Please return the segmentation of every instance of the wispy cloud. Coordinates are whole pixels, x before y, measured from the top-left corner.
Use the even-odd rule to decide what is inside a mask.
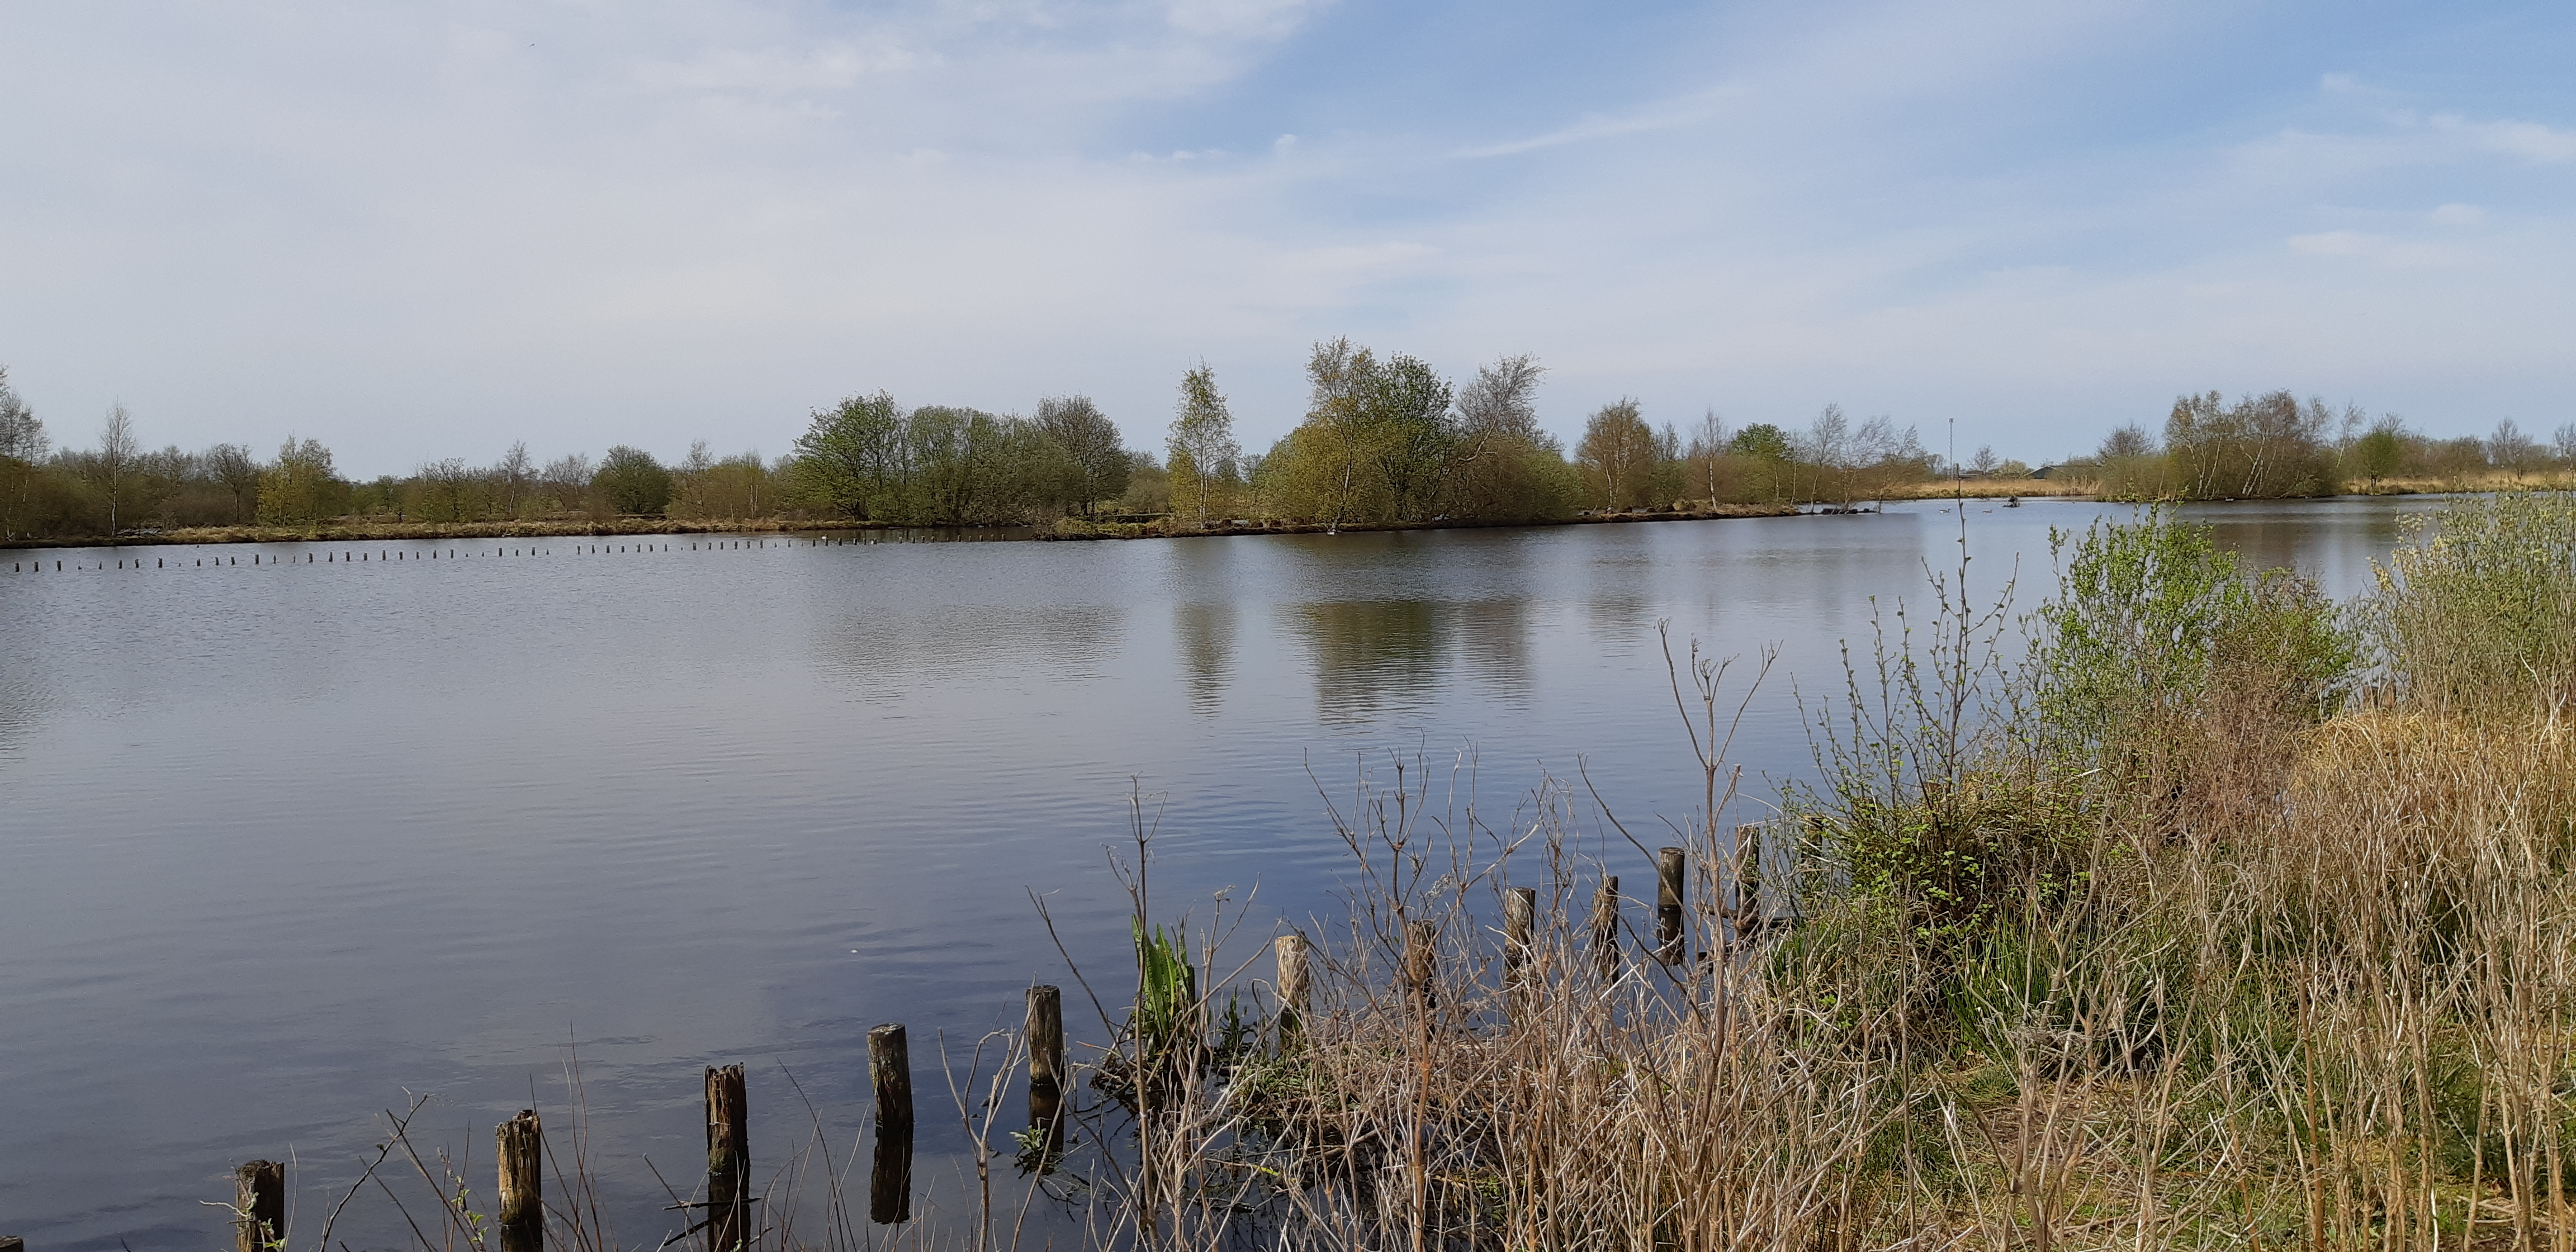
[[[1464,148],[1452,154],[1460,159],[1476,159],[1518,155],[1566,145],[1650,133],[1702,124],[1719,117],[1727,100],[1742,93],[1722,86],[1639,111],[1620,115],[1590,117],[1576,123],[1528,137]]]

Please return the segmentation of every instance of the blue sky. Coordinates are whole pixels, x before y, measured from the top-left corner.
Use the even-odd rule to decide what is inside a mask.
[[[541,456],[608,445],[783,452],[811,409],[857,391],[1023,412],[1042,394],[1093,394],[1140,444],[1157,445],[1180,373],[1204,358],[1231,393],[1247,445],[1268,443],[1299,416],[1306,345],[1339,334],[1464,375],[1497,354],[1533,352],[1551,368],[1542,410],[1565,433],[1598,404],[1633,394],[1657,420],[1802,423],[1828,402],[2037,461],[2082,451],[2123,421],[2157,422],[2178,391],[2294,388],[2454,434],[2575,421],[2576,9],[2535,5],[2084,3],[1404,5],[1258,0],[943,3],[21,4],[0,25],[0,361],[61,442],[86,445],[109,404],[126,403],[150,443],[322,437],[362,476],[455,454],[486,462],[519,437]]]

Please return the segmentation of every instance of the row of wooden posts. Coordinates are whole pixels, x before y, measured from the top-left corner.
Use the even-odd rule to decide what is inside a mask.
[[[374,555],[387,555],[387,561],[443,559],[456,559],[459,553],[452,548],[443,554],[434,550],[422,556],[387,549],[375,553],[321,552],[321,564],[372,562]],[[610,554],[634,552],[670,551],[671,545],[577,545],[573,554]],[[772,542],[767,540],[706,541],[703,550],[766,548]],[[493,557],[551,556],[551,549],[496,548]],[[44,560],[12,562],[12,573],[44,572]],[[857,542],[852,540],[820,539],[806,541],[807,546],[835,546]],[[213,557],[215,565],[238,565],[238,557]],[[290,558],[272,556],[266,564],[283,565],[293,564]],[[167,558],[155,557],[155,569],[169,568]],[[195,558],[192,568],[206,566],[208,558]],[[128,561],[119,558],[114,568],[121,570],[128,569]],[[140,556],[131,559],[131,569],[141,570]],[[308,552],[306,564],[316,563],[316,553]],[[253,553],[253,566],[262,564],[261,554]],[[55,572],[64,569],[62,560],[53,562]],[[699,543],[691,543],[690,551],[701,550]],[[97,570],[108,569],[104,560]],[[79,570],[93,567],[75,566]]]
[[[704,1103],[707,1146],[705,1188],[704,1217],[689,1233],[704,1230],[709,1252],[741,1252],[753,1238],[747,1095],[743,1065],[736,1064],[704,1070]],[[869,1067],[874,1088],[876,1143],[870,1186],[870,1219],[878,1224],[909,1222],[915,1119],[907,1036],[903,1024],[885,1024],[868,1032]],[[496,1128],[496,1227],[500,1252],[541,1252],[545,1244],[543,1197],[544,1150],[541,1119],[536,1110],[524,1110]],[[1059,988],[1045,985],[1028,988],[1026,1030],[1029,1053],[1028,1107],[1031,1124],[1044,1130],[1051,1150],[1062,1143],[1064,1039]],[[285,1165],[264,1159],[244,1163],[235,1170],[236,1252],[274,1252],[283,1236],[286,1195]],[[0,1252],[25,1252],[20,1240],[0,1238]]]
[[[738,1064],[705,1069],[706,1172],[703,1228],[709,1252],[740,1252],[754,1235],[744,1068]],[[882,1224],[909,1222],[915,1113],[905,1026],[886,1023],[868,1032],[869,1069],[874,1088],[876,1143],[871,1175],[870,1220]],[[499,1252],[543,1252],[542,1122],[534,1110],[525,1110],[496,1128]],[[1066,1068],[1061,993],[1055,985],[1027,989],[1028,1117],[1050,1152],[1062,1146]],[[272,1252],[284,1232],[285,1167],[276,1161],[254,1160],[236,1169],[237,1252]],[[1658,850],[1654,958],[1668,967],[1688,962],[1686,851],[1677,846]],[[1274,940],[1278,1026],[1283,1041],[1301,1031],[1311,998],[1309,941],[1293,932]],[[1503,898],[1505,978],[1517,987],[1533,951],[1538,896],[1534,888],[1513,888]],[[1761,925],[1759,895],[1760,827],[1739,826],[1736,862],[1737,905],[1725,914],[1739,940]],[[1618,974],[1620,910],[1617,876],[1604,876],[1596,890],[1590,922],[1591,949],[1604,978]],[[1436,978],[1435,927],[1418,920],[1407,929],[1401,975],[1408,991],[1427,1004]],[[0,1236],[0,1252],[24,1252],[23,1242]]]

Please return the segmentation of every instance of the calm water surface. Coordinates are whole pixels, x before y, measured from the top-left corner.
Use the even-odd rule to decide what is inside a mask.
[[[530,1103],[561,1109],[568,1041],[575,1039],[621,1242],[651,1246],[672,1228],[642,1157],[679,1183],[702,1159],[698,1067],[740,1060],[750,1069],[756,1171],[782,1162],[818,1124],[843,1148],[867,1117],[863,1032],[881,1020],[910,1025],[923,1105],[925,1213],[961,1211],[953,1125],[935,1044],[1016,1022],[1024,985],[1071,980],[1025,895],[1044,892],[1072,951],[1117,995],[1126,921],[1103,847],[1126,839],[1132,786],[1162,806],[1154,885],[1169,911],[1252,895],[1253,931],[1329,908],[1344,855],[1320,796],[1418,757],[1440,771],[1470,755],[1489,808],[1580,762],[1628,821],[1689,810],[1696,775],[1668,693],[1656,622],[1723,654],[1781,649],[1734,758],[1776,781],[1811,767],[1796,695],[1840,691],[1839,639],[1866,639],[1873,597],[1922,599],[1925,563],[1955,565],[1958,519],[1929,505],[1882,516],[1096,544],[879,544],[656,552],[503,556],[465,544],[49,550],[44,573],[0,574],[0,1229],[45,1250],[221,1244],[232,1163],[294,1153],[301,1239],[373,1142],[372,1112],[433,1091],[423,1138],[473,1150],[472,1180],[486,1187],[492,1121]],[[2232,547],[2355,593],[2419,500],[2196,509]],[[2128,510],[2061,502],[1967,506],[1974,589],[1990,596],[2018,566],[2024,608],[2048,583],[2047,529]],[[361,1247],[403,1243],[390,1209],[362,1200],[340,1232]],[[306,555],[364,552],[377,560],[304,564]]]

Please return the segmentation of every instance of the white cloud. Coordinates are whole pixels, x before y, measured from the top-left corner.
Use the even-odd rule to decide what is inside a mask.
[[[2517,120],[2471,120],[2456,114],[2439,114],[2430,119],[2430,125],[2436,132],[2465,139],[2477,149],[2537,163],[2560,163],[2576,160],[2576,130],[2554,128],[2540,123]]]
[[[2436,207],[2429,216],[2430,221],[2438,225],[2468,227],[2483,225],[2486,220],[2486,211],[2478,206],[2462,203],[2448,203]]]

